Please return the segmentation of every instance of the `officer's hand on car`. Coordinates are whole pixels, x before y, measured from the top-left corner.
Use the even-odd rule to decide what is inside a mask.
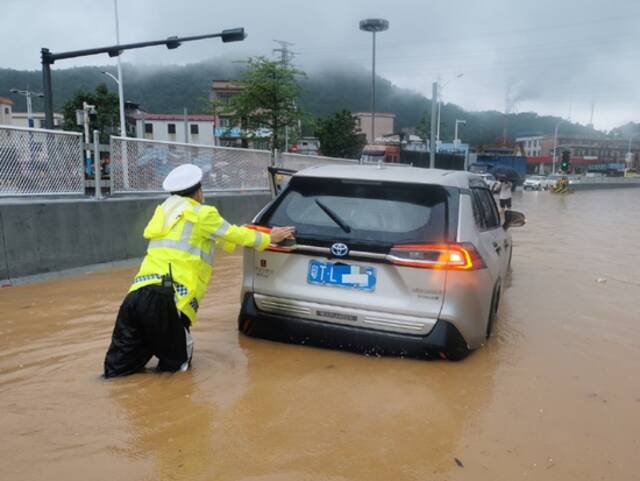
[[[294,239],[295,228],[291,226],[286,227],[273,227],[271,231],[271,241],[274,243],[279,243],[286,239]]]

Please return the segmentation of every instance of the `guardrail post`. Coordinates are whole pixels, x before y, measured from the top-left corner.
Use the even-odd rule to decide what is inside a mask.
[[[125,190],[129,190],[129,176],[128,153],[128,145],[125,136],[121,140],[121,155],[122,159],[123,179]]]
[[[85,149],[83,136],[79,136],[79,162],[81,183],[81,187],[82,195],[85,196],[87,195],[87,184],[85,162]]]
[[[101,172],[100,163],[99,140],[99,130],[93,130],[94,157],[94,179],[95,199],[102,199],[101,186]]]
[[[110,173],[109,177],[110,189],[110,196],[113,196],[114,192],[114,186],[115,184],[114,179],[115,175],[114,146],[114,137],[110,135],[110,150],[109,154],[110,158],[110,167],[109,171]]]

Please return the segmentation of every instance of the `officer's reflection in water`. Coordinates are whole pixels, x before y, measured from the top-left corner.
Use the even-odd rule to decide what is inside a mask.
[[[294,236],[294,227],[274,227],[269,234],[228,223],[213,206],[203,205],[204,197],[201,184],[203,174],[200,168],[192,164],[184,164],[171,171],[163,182],[163,189],[172,195],[157,208],[144,231],[144,236],[149,242],[146,255],[120,308],[104,363],[105,378],[127,375],[141,370],[154,355],[159,359],[157,369],[161,371],[184,371],[189,368],[193,352],[193,343],[189,329],[196,321],[198,308],[206,292],[211,275],[214,250],[217,246],[230,253],[237,245],[263,250],[271,243],[277,243]]]

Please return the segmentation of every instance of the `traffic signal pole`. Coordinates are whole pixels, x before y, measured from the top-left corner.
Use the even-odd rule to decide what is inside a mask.
[[[174,49],[179,47],[182,43],[192,41],[220,37],[224,43],[244,40],[247,37],[243,28],[226,29],[219,33],[201,35],[185,37],[170,37],[164,40],[160,40],[134,43],[89,49],[57,53],[53,53],[47,48],[41,48],[41,58],[43,77],[43,88],[45,108],[45,127],[49,129],[53,128],[53,104],[51,78],[51,65],[57,60],[101,54],[106,53],[111,57],[117,57],[125,50],[136,49],[154,46],[164,45],[169,49]]]

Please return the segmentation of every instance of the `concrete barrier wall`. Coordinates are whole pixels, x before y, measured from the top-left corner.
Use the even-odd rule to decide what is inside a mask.
[[[165,197],[141,198],[115,198],[99,201],[85,199],[67,200],[17,201],[10,203],[0,203],[0,281],[94,264],[140,257],[145,253],[147,242],[141,235],[155,208]],[[229,194],[207,197],[206,203],[217,207],[225,218],[232,223],[246,223],[271,199],[268,193],[247,194]]]
[[[606,182],[593,182],[595,183],[584,182],[572,183],[570,186],[571,189],[578,190],[600,190],[609,189],[632,188],[640,188],[640,182],[612,182],[608,183]]]

